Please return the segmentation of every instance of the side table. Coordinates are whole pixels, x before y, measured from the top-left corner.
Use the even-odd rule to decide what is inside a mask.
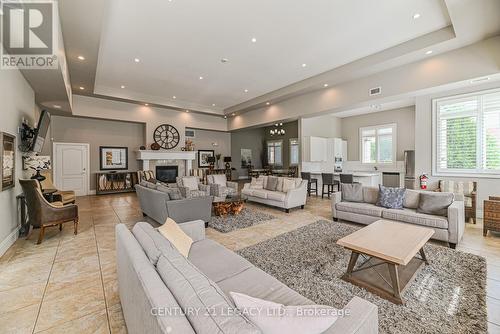
[[[483,236],[487,235],[488,230],[498,232],[500,232],[500,197],[490,196],[488,200],[484,200],[484,208],[483,231]]]

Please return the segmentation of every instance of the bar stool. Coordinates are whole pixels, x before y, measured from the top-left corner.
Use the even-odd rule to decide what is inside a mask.
[[[353,182],[353,174],[340,174],[340,182],[341,184],[345,183],[348,184],[352,184]]]
[[[339,181],[334,180],[334,174],[332,173],[322,173],[322,199],[326,193],[329,199],[330,198],[330,194],[334,192],[334,186],[337,186],[337,191],[340,191],[340,185]],[[327,190],[325,193],[325,186],[327,186]]]
[[[310,172],[301,172],[301,178],[308,181],[307,190],[308,196],[311,196],[311,193],[314,192],[315,196],[318,196],[318,181],[316,178],[312,178]],[[311,187],[314,183],[315,187],[313,188]]]

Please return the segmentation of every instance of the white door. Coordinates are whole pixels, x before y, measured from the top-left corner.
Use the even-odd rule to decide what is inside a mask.
[[[53,166],[54,170],[54,176],[55,186],[61,190],[74,190],[77,196],[85,196],[89,194],[89,144],[67,143],[54,143],[53,148],[53,154],[54,162]]]

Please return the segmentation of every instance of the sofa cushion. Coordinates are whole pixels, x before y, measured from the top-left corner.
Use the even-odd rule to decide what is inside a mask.
[[[295,179],[285,178],[284,177],[283,184],[283,192],[285,193],[296,188],[296,183]]]
[[[266,190],[275,191],[276,191],[278,181],[278,177],[273,176],[269,176],[267,182],[266,186],[265,187]]]
[[[160,257],[157,266],[157,270],[166,286],[171,291],[181,308],[185,309],[191,308],[200,312],[186,312],[186,316],[196,333],[260,333],[259,329],[252,324],[245,318],[239,315],[233,315],[234,308],[231,301],[216,284],[205,275],[189,261],[177,252],[173,252],[165,251]]]
[[[183,177],[182,179],[182,183],[183,187],[185,187],[191,190],[198,190],[198,177],[194,176],[190,177]]]
[[[276,186],[276,191],[283,192],[283,184],[284,178],[282,177],[278,177],[277,188]]]
[[[378,217],[382,217],[382,212],[384,208],[376,206],[376,205],[368,203],[345,202],[341,202],[336,204],[336,209],[340,211],[366,215]]]
[[[246,188],[242,189],[241,193],[248,196],[252,196],[253,192],[254,189],[249,188]]]
[[[178,200],[182,199],[182,195],[179,189],[177,188],[168,188],[167,193],[169,194],[169,198],[172,200]]]
[[[419,203],[420,193],[419,191],[410,189],[406,189],[406,191],[403,206],[406,208],[416,209],[417,208]]]
[[[233,276],[253,266],[250,262],[216,242],[209,239],[204,239],[192,244],[188,259],[209,278],[217,283],[218,282]]]
[[[416,212],[430,214],[432,215],[447,216],[447,211],[448,207],[452,204],[454,197],[453,193],[431,192],[421,192],[420,195],[419,205]]]
[[[166,199],[166,200],[170,200],[169,188],[165,186],[160,184],[161,185],[158,185],[156,190],[164,193],[167,194]]]
[[[363,187],[363,202],[367,203],[376,204],[378,199],[379,194],[379,190],[378,187]]]
[[[263,189],[264,187],[264,179],[261,177],[257,177],[259,178],[252,178],[250,185],[250,188],[253,189]]]
[[[343,201],[352,202],[363,202],[363,188],[362,184],[356,183],[357,184],[352,183],[354,184],[342,184],[341,187],[341,193],[342,199]]]
[[[240,293],[286,305],[309,305],[315,303],[301,295],[262,270],[256,267],[252,267],[244,271],[227,279],[218,282],[218,286],[227,294],[234,292]]]
[[[379,185],[379,197],[376,205],[381,206],[386,208],[397,209],[402,209],[405,196],[406,189],[400,188],[386,187],[382,185]]]
[[[286,197],[286,194],[282,192],[272,191],[268,191],[267,196],[268,199],[281,202],[284,202]]]
[[[214,175],[210,175],[212,176],[213,184],[217,184],[222,186],[226,186],[227,179],[225,174],[216,174]]]
[[[258,189],[253,189],[252,194],[252,196],[260,198],[267,199],[268,191],[267,191],[263,189],[262,190]]]
[[[382,217],[387,219],[409,223],[424,226],[435,228],[448,229],[448,221],[445,217],[441,216],[418,213],[413,209],[405,209],[401,210],[397,209],[385,209],[382,214]]]
[[[152,264],[156,265],[161,254],[162,249],[165,248],[172,249],[173,247],[168,240],[164,237],[148,223],[144,222],[138,222],[133,226],[132,232],[134,236],[141,246]]]

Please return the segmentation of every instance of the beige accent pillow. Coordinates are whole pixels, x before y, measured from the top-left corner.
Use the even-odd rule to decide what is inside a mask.
[[[226,186],[226,180],[227,182],[226,175],[224,174],[215,174],[217,175],[213,175],[213,183],[218,185],[225,186]]]
[[[287,193],[290,190],[292,190],[296,188],[295,186],[296,184],[294,179],[290,179],[286,178],[283,181],[283,192]]]
[[[193,176],[194,177],[184,177],[182,178],[182,182],[183,186],[191,190],[198,190],[198,178]]]
[[[252,178],[250,185],[250,188],[253,189],[263,189],[264,187],[264,179],[259,177],[260,178]]]
[[[165,238],[169,240],[172,245],[177,248],[177,249],[183,256],[187,258],[193,241],[178,225],[175,221],[168,217],[165,224],[158,228],[158,230]]]

